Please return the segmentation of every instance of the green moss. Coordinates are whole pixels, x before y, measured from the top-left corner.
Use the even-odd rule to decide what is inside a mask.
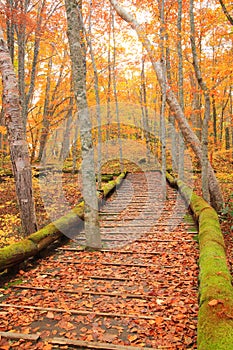
[[[177,184],[181,193],[192,209],[194,217],[198,220],[199,226],[199,245],[200,251],[199,266],[200,270],[199,277],[199,303],[200,305],[198,317],[198,350],[233,350],[233,296],[232,279],[227,266],[224,241],[217,214],[213,208],[202,198],[193,193],[192,190],[181,181],[172,179]],[[216,301],[212,307],[209,303],[212,300]]]
[[[58,230],[56,226],[52,223],[49,224],[43,228],[34,233],[29,236],[28,235],[28,239],[35,243],[36,244],[41,240],[47,237],[48,236],[53,234],[57,232]]]
[[[37,253],[37,248],[35,244],[31,241],[27,239],[25,239],[21,241],[10,245],[0,249],[0,270],[5,268],[6,266],[5,265],[15,261],[18,262],[18,257],[23,260],[29,256],[33,255]]]
[[[199,327],[198,332],[198,350],[233,350],[233,331],[232,333],[233,325],[233,316],[232,314],[233,306],[232,302],[228,302],[220,303],[214,306],[210,306],[207,301],[200,307],[199,312],[199,319],[198,323]]]
[[[8,283],[4,286],[4,289],[10,288],[12,286],[19,285],[23,283],[23,279],[18,279],[14,280]]]

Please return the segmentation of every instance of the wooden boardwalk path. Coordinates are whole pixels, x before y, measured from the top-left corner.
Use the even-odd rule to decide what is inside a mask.
[[[196,349],[197,303],[197,277],[198,273],[197,262],[198,255],[197,244],[193,238],[195,234],[195,227],[186,209],[185,204],[176,191],[167,186],[167,194],[164,201],[161,189],[161,174],[156,172],[129,174],[121,186],[101,209],[101,232],[104,246],[102,252],[87,252],[82,250],[81,245],[85,244],[85,236],[81,231],[77,240],[58,248],[54,254],[37,261],[33,266],[20,271],[12,280],[6,289],[2,288],[0,292],[0,329],[2,338],[0,349],[119,349]]]

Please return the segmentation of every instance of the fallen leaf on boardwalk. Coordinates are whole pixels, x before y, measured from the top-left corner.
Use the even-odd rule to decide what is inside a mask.
[[[132,328],[131,331],[133,333],[137,332],[138,329],[136,328]],[[149,320],[152,321],[153,321],[153,320]],[[154,321],[154,322],[155,322],[156,321]]]
[[[184,318],[185,316],[185,315],[180,313],[180,314],[175,315],[175,319],[180,320]]]
[[[90,334],[88,334],[86,338],[86,341],[91,342],[89,341],[93,341],[93,336]]]
[[[138,339],[138,336],[136,335],[129,335],[128,338],[129,341],[132,342],[133,342]]]
[[[8,345],[2,345],[0,348],[2,350],[10,350],[10,346]]]
[[[71,323],[67,321],[62,320],[58,322],[57,326],[64,329],[69,330],[77,328]]]
[[[54,319],[54,313],[50,311],[49,311],[46,316],[46,317],[50,319]]]
[[[117,338],[117,335],[110,333],[105,333],[102,338],[102,340],[106,342],[110,342],[110,343]]]
[[[43,346],[43,350],[52,350],[52,344],[47,343]]]
[[[155,320],[156,324],[159,325],[163,322],[164,318],[163,320],[163,317],[156,317]]]

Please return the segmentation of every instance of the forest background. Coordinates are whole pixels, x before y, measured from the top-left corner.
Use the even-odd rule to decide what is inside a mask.
[[[92,121],[92,140],[94,145],[97,171],[99,155],[101,151],[101,173],[118,173],[121,169],[136,170],[142,168],[142,164],[161,163],[189,181],[192,176],[194,189],[201,192],[200,163],[189,144],[185,147],[173,112],[165,106],[164,95],[168,94],[167,87],[162,84],[162,92],[151,62],[150,52],[139,41],[134,30],[117,15],[108,1],[82,1],[82,11],[84,27],[82,41],[86,48],[86,81],[87,99]],[[232,5],[230,1],[167,1],[154,2],[120,1],[121,5],[143,25],[143,33],[153,46],[153,61],[166,61],[166,75],[169,87],[176,97],[192,130],[203,144],[205,133],[208,143],[208,156],[223,190],[225,205],[221,212],[224,232],[231,232],[232,207],[233,122],[232,67]],[[44,207],[37,175],[43,160],[47,166],[53,166],[53,159],[61,160],[63,171],[63,187],[71,207],[80,199],[82,190],[78,171],[82,162],[79,124],[75,123],[77,112],[73,88],[67,30],[66,9],[63,2],[12,0],[1,3],[1,25],[17,79],[22,118],[33,168],[33,183],[38,226],[42,227],[49,222],[50,213]],[[1,172],[1,195],[0,244],[4,246],[21,238],[24,234],[20,225],[20,216],[12,176],[9,143],[9,132],[6,127],[4,108],[2,108],[0,132]],[[209,95],[210,115],[206,121],[206,99]],[[194,41],[200,77],[197,73],[192,37]],[[61,215],[57,207],[51,207],[57,216]],[[192,28],[192,4],[195,28]],[[56,186],[52,196],[56,199]]]

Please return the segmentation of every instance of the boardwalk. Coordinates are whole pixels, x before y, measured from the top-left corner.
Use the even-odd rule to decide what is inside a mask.
[[[101,229],[103,248],[102,252],[88,252],[81,250],[86,241],[82,230],[75,240],[64,246],[58,248],[54,254],[40,260],[17,275],[6,290],[2,288],[0,316],[2,320],[0,327],[3,337],[3,345],[11,344],[11,349],[72,349],[76,348],[89,349],[196,349],[197,303],[197,259],[198,255],[197,244],[193,238],[195,234],[195,227],[183,201],[174,189],[167,187],[165,199],[161,190],[161,176],[159,172],[129,174],[123,184],[101,209]],[[14,332],[23,333],[17,336]]]

